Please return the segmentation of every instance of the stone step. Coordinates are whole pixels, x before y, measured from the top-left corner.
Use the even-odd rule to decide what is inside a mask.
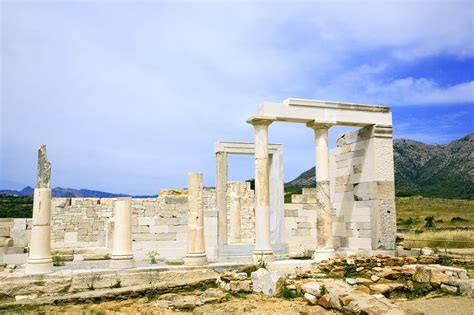
[[[25,251],[25,247],[21,246],[13,246],[11,247],[0,247],[0,254],[23,254]]]

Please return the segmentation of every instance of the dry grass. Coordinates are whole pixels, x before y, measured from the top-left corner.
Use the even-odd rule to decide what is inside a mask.
[[[413,228],[413,229],[423,227],[426,223],[425,218],[432,215],[434,218],[435,227],[451,227],[474,226],[474,200],[457,200],[443,199],[412,197],[408,197],[406,198],[396,198],[397,223],[398,227]],[[452,221],[452,219],[457,217],[463,220],[456,220]]]
[[[405,234],[404,246],[410,248],[419,248],[426,247],[437,248],[441,249],[446,247],[447,248],[474,248],[474,231],[425,231],[421,233],[411,232]]]

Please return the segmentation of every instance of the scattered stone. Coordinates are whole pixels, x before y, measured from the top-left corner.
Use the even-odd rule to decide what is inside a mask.
[[[308,282],[310,283],[305,283],[302,287],[303,291],[310,294],[315,296],[319,298],[320,296],[321,298],[321,284],[317,282]]]
[[[256,271],[251,273],[251,279],[252,283],[253,291],[257,293],[262,292],[263,288],[263,277],[269,273],[269,271],[265,269],[261,268]]]
[[[304,299],[311,305],[316,305],[318,300],[317,297],[309,293],[305,293],[304,295]]]
[[[390,291],[390,286],[389,286],[385,284],[374,284],[369,287],[370,289],[371,290],[379,294],[382,294]]]
[[[230,281],[229,284],[229,290],[233,292],[252,292],[252,281],[250,280],[246,280],[242,281]]]
[[[449,293],[456,294],[458,293],[458,287],[444,284],[440,284],[442,285],[440,286],[442,291]]]
[[[330,309],[331,307],[331,299],[330,295],[326,294],[327,295],[324,295],[320,298],[318,299],[317,304],[322,306],[323,307],[327,309]]]
[[[434,254],[434,250],[428,247],[425,247],[421,249],[421,255],[423,255],[430,256]]]
[[[413,280],[416,282],[421,283],[429,283],[431,279],[432,275],[432,270],[428,268],[425,266],[417,266],[415,273],[413,276]]]
[[[208,288],[200,297],[200,299],[202,303],[211,303],[221,301],[225,299],[225,294],[220,290],[212,288]]]
[[[376,276],[378,275],[373,275],[372,274],[371,279],[373,282],[378,282],[376,281],[380,280],[380,277]]]
[[[275,296],[279,294],[284,283],[285,279],[278,274],[278,272],[270,272],[266,274],[262,277],[263,282],[262,291],[265,295],[270,296]]]
[[[348,284],[353,285],[357,284],[358,282],[356,279],[352,278],[346,278],[345,280]]]
[[[360,272],[365,269],[363,268],[365,267],[358,267],[357,269],[356,267],[356,272]]]

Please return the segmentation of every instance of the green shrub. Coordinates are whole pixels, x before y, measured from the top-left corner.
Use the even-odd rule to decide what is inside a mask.
[[[434,222],[434,218],[433,216],[429,216],[425,218],[426,224],[425,222],[425,227],[428,228],[433,228],[435,226]]]
[[[119,288],[123,287],[121,285],[121,280],[119,279],[117,279],[115,284],[114,284],[109,288]]]
[[[470,221],[461,217],[454,217],[452,218],[451,218],[450,222],[453,223],[458,223],[466,222]]]
[[[151,264],[157,264],[157,256],[159,256],[159,254],[156,250],[152,250],[148,252],[147,255]]]
[[[65,264],[64,260],[62,256],[60,256],[56,255],[52,257],[53,262],[53,266],[64,266]]]

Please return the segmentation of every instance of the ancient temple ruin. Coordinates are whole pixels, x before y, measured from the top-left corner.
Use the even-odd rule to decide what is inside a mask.
[[[50,165],[46,163],[44,148],[40,149],[38,186],[35,190],[35,204],[32,219],[3,219],[10,229],[6,236],[14,241],[5,243],[12,248],[29,246],[31,255],[16,252],[13,258],[5,249],[2,262],[28,262],[28,269],[33,273],[52,272],[51,252],[75,259],[79,255],[84,259],[111,260],[110,268],[131,268],[145,259],[151,250],[157,251],[162,259],[184,260],[193,265],[221,261],[271,260],[312,254],[316,262],[335,255],[370,254],[381,251],[389,253],[395,249],[394,171],[392,145],[392,118],[388,107],[309,100],[288,99],[280,103],[263,103],[247,121],[254,126],[255,143],[217,141],[215,145],[216,167],[216,188],[202,188],[202,174],[194,173],[189,176],[189,190],[171,189],[161,190],[157,198],[51,198],[49,185]],[[283,181],[283,144],[268,144],[268,126],[280,122],[302,123],[315,131],[316,187],[304,189],[301,195],[292,195],[292,203],[284,203]],[[255,155],[255,191],[245,182],[227,182],[227,154]],[[340,135],[337,140],[337,147],[329,151],[328,140],[328,129],[336,125],[360,127],[360,129]]]

